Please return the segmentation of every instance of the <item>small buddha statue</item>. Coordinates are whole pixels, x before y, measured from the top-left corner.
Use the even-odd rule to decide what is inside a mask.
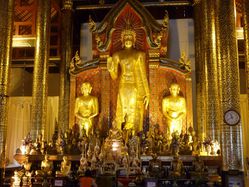
[[[64,176],[68,176],[71,172],[71,161],[69,161],[67,156],[63,156],[63,161],[61,163],[60,173],[59,171],[58,174]]]
[[[15,187],[19,187],[21,182],[21,177],[19,175],[18,171],[15,170],[14,172],[14,176],[12,178],[13,182],[13,186]]]
[[[176,131],[172,133],[172,138],[170,146],[170,148],[172,155],[177,155],[179,154],[180,144],[180,140],[179,142],[180,138],[178,132],[179,131]]]
[[[94,153],[91,147],[92,146],[89,146],[87,152],[87,159],[90,160],[91,160],[92,157]]]
[[[22,176],[22,182],[23,186],[30,184],[31,184],[31,171],[30,173],[32,163],[30,161],[29,163],[29,158],[30,157],[26,156],[24,162],[22,163],[23,167],[23,170],[21,170]]]
[[[27,171],[26,171],[22,177],[22,186],[31,186],[32,182],[31,181],[31,172]]]
[[[192,153],[192,149],[190,141],[190,137],[189,139],[190,135],[186,133],[183,135],[183,137],[180,144],[180,153],[184,155],[191,155]]]
[[[127,152],[123,152],[121,156],[121,161],[120,166],[124,168],[126,168],[127,172],[128,171],[129,165],[129,158],[127,157],[129,157]]]
[[[84,82],[81,87],[81,91],[83,95],[76,98],[75,107],[75,115],[80,121],[81,127],[86,130],[86,135],[89,136],[93,131],[92,127],[93,123],[93,118],[98,115],[99,112],[98,99],[97,97],[90,95],[92,90],[92,87],[90,83],[88,82]]]
[[[133,156],[131,159],[130,164],[130,169],[131,173],[137,174],[141,172],[141,162],[138,156],[137,154],[137,156]]]
[[[171,177],[177,178],[183,175],[184,174],[183,171],[184,167],[183,169],[183,164],[181,160],[180,160],[178,155],[175,155],[173,158],[173,159],[171,163],[171,168],[169,173]]]
[[[127,20],[126,24],[126,29],[121,31],[121,40],[123,49],[114,53],[112,56],[107,59],[107,68],[110,73],[111,78],[115,80],[120,76],[119,83],[118,93],[117,100],[117,106],[116,111],[115,118],[117,122],[117,128],[126,132],[126,136],[129,136],[130,134],[134,135],[143,130],[143,123],[144,109],[147,109],[149,102],[149,98],[150,96],[148,82],[146,72],[146,54],[142,51],[135,49],[136,39],[136,32],[132,28],[129,20]],[[118,70],[120,65],[121,71]],[[121,127],[124,122],[123,128]]]
[[[94,153],[91,160],[91,170],[96,170],[98,167],[97,159]]]
[[[208,173],[205,166],[203,161],[199,155],[195,155],[195,158],[192,163],[192,170],[190,172],[191,178],[196,179],[194,178],[203,179],[207,178],[208,174]]]
[[[196,155],[200,154],[201,148],[201,143],[199,141],[197,136],[195,135],[196,136],[192,136],[192,142],[190,143],[192,151],[192,155]]]
[[[52,162],[48,160],[48,156],[47,153],[44,157],[44,159],[41,163],[41,171],[46,175],[51,175],[53,170],[53,163]]]
[[[191,177],[195,178],[196,176],[201,177],[203,177],[208,173],[204,170],[206,169],[203,161],[200,157],[199,155],[196,155],[192,163],[192,171],[190,172],[191,176]]]
[[[152,177],[159,177],[161,176],[162,166],[162,162],[159,158],[158,160],[158,157],[156,153],[153,153],[152,156],[152,160],[149,160],[149,175]]]
[[[29,163],[29,158],[30,157],[26,156],[24,161],[22,165],[23,165],[25,171],[30,171],[32,163],[30,161]]]
[[[171,84],[169,89],[170,93],[170,95],[166,97],[162,100],[162,110],[163,114],[166,118],[170,136],[173,132],[178,131],[179,135],[182,131],[183,119],[185,118],[186,114],[186,103],[185,98],[179,95],[180,91],[180,87],[178,84],[174,83],[172,84]]]
[[[100,162],[103,163],[106,157],[106,152],[104,146],[105,145],[102,145],[100,153],[98,157]]]
[[[98,157],[100,153],[100,148],[98,144],[96,144],[94,148],[94,154],[98,159]]]
[[[117,123],[116,120],[113,120],[112,124],[112,128],[109,130],[109,134],[108,136],[109,140],[115,140],[122,141],[122,134],[121,130],[117,127]]]
[[[163,136],[162,143],[162,152],[164,155],[168,155],[170,152],[170,143],[172,142],[170,142],[168,137],[167,136]]]
[[[78,173],[82,173],[81,174],[85,173],[85,172],[88,168],[88,161],[84,155],[83,153],[80,160],[80,165],[78,169]]]
[[[159,126],[157,123],[154,128],[154,133],[152,135],[153,141],[153,145],[152,150],[153,148],[154,152],[156,152],[160,154],[162,150],[163,135],[160,131]]]

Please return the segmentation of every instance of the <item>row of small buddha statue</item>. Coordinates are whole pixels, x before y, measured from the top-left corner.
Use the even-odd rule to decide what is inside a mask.
[[[193,179],[197,177],[200,177],[204,179],[206,176],[207,178],[207,168],[204,164],[203,160],[197,155],[194,158],[192,162],[192,166],[187,171],[183,164],[182,160],[180,159],[179,155],[177,155],[173,156],[173,158],[167,171],[167,174],[165,174],[165,168],[163,168],[162,163],[162,162],[159,158],[158,160],[157,154],[153,154],[152,156],[152,160],[149,161],[149,167],[148,169],[149,173],[149,177],[161,178],[161,177],[165,176],[168,178],[176,179],[181,178],[186,178],[187,176],[187,172],[189,172],[188,175],[190,175]]]
[[[157,154],[152,154],[152,158],[149,162],[148,172],[141,171],[141,165],[139,158],[129,160],[129,157],[123,157],[122,164],[118,167],[113,168],[110,164],[112,160],[105,160],[106,164],[108,163],[113,173],[108,174],[114,174],[118,170],[126,170],[128,176],[131,172],[131,174],[144,175],[144,177],[154,177],[158,178],[163,177],[163,173],[162,160],[158,159]],[[20,186],[20,181],[24,185],[31,186],[31,173],[30,169],[32,164],[28,160],[27,156],[23,164],[23,170],[14,172],[13,181],[13,186]],[[186,171],[182,162],[178,155],[175,155],[172,160],[166,177],[169,179],[171,178],[175,179],[182,178],[186,178]],[[207,173],[206,168],[203,161],[197,154],[192,163],[192,168],[191,166],[190,174],[193,179],[197,177],[205,178]],[[45,154],[44,159],[41,163],[41,169],[35,172],[35,176],[42,177],[46,182],[47,177],[52,176],[53,168],[53,162],[49,160],[49,156]],[[60,165],[60,170],[56,172],[56,177],[69,177],[71,173],[71,163],[67,156],[63,156],[63,160]],[[89,159],[85,158],[87,157],[83,155],[80,161],[80,165],[78,169],[78,173],[81,177],[87,170],[93,170],[95,171],[101,168],[93,167],[91,162],[89,163]]]
[[[48,181],[46,180],[47,178],[52,176],[53,168],[53,162],[48,159],[48,155],[47,154],[44,156],[44,160],[41,163],[41,168],[40,170],[36,170],[35,173],[31,171],[31,167],[32,163],[30,162],[29,161],[27,156],[22,164],[24,168],[19,171],[14,171],[14,175],[12,178],[12,186],[19,187],[21,186],[21,182],[22,182],[22,186],[32,186],[31,178],[41,177],[42,179],[42,185],[45,187]],[[68,177],[70,175],[71,169],[71,161],[69,161],[67,156],[64,156],[63,159],[62,163],[61,161],[60,171],[56,171],[56,176],[64,177]]]
[[[201,142],[198,138],[194,130],[190,127],[187,133],[183,133],[183,132],[180,134],[176,131],[171,134],[170,139],[169,136],[164,136],[164,134],[160,131],[159,126],[156,125],[147,132],[147,134],[142,136],[141,150],[143,155],[150,155],[151,153],[155,153],[155,152],[160,155],[178,155],[176,154],[185,155],[194,155],[206,152],[206,155],[216,156],[220,154],[220,149],[219,145],[217,141]],[[207,147],[210,148],[211,152],[208,152]]]
[[[127,141],[126,133],[121,131],[117,126],[115,119],[112,124],[112,128],[110,129],[107,137],[103,138],[97,129],[94,134],[88,137],[83,129],[80,137],[80,133],[74,130],[68,130],[64,133],[55,133],[53,137],[51,142],[47,143],[41,138],[33,142],[28,138],[25,139],[19,150],[26,149],[25,154],[36,155],[45,153],[54,155],[59,154],[68,154],[75,155],[86,154],[91,157],[94,153],[96,157],[101,153],[102,158],[105,150],[106,154],[109,150],[118,149],[114,152],[123,152],[128,148],[131,150],[131,148],[126,146],[131,146],[130,140],[136,139],[137,143],[136,152],[137,155],[150,155],[155,152],[159,155],[174,155],[178,154],[183,155],[194,155],[199,154],[205,152],[202,150],[206,149],[206,155],[211,155],[215,156],[220,154],[220,150],[219,143],[210,139],[206,138],[205,142],[201,142],[196,135],[194,130],[191,128],[189,128],[188,133],[182,133],[180,134],[176,131],[171,134],[171,138],[165,136],[163,132],[161,132],[158,125],[151,127],[147,133],[144,133],[140,136],[134,136],[133,137],[131,133]]]

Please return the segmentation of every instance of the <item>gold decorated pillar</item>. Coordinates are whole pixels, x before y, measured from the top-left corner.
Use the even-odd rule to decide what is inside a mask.
[[[8,103],[8,97],[9,91],[8,87],[9,83],[9,76],[10,70],[12,41],[13,21],[14,4],[14,0],[0,0],[0,20],[1,18],[0,25],[0,79],[0,168],[2,167],[1,160],[1,154],[4,159],[5,157],[5,147],[6,141],[7,125]]]
[[[69,69],[70,63],[72,56],[72,7],[73,3],[72,0],[64,0],[63,2],[63,6],[61,14],[62,18],[61,46],[61,53],[60,74],[60,85],[59,106],[59,119],[58,123],[59,125],[59,129],[65,130],[68,129],[69,125],[69,111],[70,105],[69,107],[70,95],[70,82]]]
[[[246,75],[247,92],[247,93],[249,97],[249,4],[247,0],[243,0],[243,10],[242,15],[243,13],[244,32],[244,36],[245,50],[245,59]]]
[[[248,0],[243,0],[242,3],[243,3],[242,8],[243,21],[244,29],[244,49],[245,61],[246,79],[246,84],[248,103],[248,107],[249,105],[249,5]],[[244,143],[243,146],[244,144],[243,150],[244,148],[244,159],[245,161],[248,156],[249,158],[249,148],[248,150],[249,144],[249,138],[246,133],[249,129],[249,125],[247,124],[242,124],[243,126]],[[249,171],[249,167],[248,166],[244,167],[247,168],[247,172]],[[248,182],[249,184],[249,179]]]
[[[205,137],[209,137],[215,140],[220,140],[220,135],[221,113],[219,81],[219,75],[217,55],[216,32],[216,23],[217,13],[215,4],[216,0],[202,0],[198,1],[194,4],[195,38],[196,61],[197,71],[197,124],[198,122],[197,128],[199,137],[203,140]]]
[[[220,45],[218,52],[219,53],[218,60],[220,65],[221,75],[222,102],[222,111],[221,116],[223,116],[226,111],[231,110],[235,110],[240,113],[240,95],[239,72],[239,63],[238,58],[237,43],[235,23],[235,0],[229,0],[225,1],[223,0],[217,0],[217,9],[218,19],[217,24],[218,28],[217,37],[217,41]],[[241,122],[234,126],[230,126],[223,121],[222,120],[221,129],[221,147],[223,163],[223,171],[234,170],[242,170],[243,168],[242,139],[242,129]]]
[[[36,21],[36,42],[35,53],[34,68],[33,77],[32,100],[32,114],[31,135],[34,140],[38,134],[44,134],[44,129],[46,122],[47,98],[47,79],[49,58],[50,24],[50,11],[51,1],[49,0],[43,1],[45,0],[38,0],[37,14]]]
[[[201,44],[202,38],[202,29],[203,31],[202,22],[202,18],[201,3],[200,1],[196,1],[194,5],[194,19],[195,39],[195,52],[196,72],[196,79],[197,99],[197,105],[196,103],[197,111],[197,129],[198,135],[201,140],[203,140],[206,129],[204,124],[206,124],[206,115],[205,104],[205,99],[204,95],[205,91],[204,88],[206,87],[204,82],[205,78],[204,64],[202,62],[201,64],[202,58],[202,48]],[[198,112],[198,111],[202,111],[203,112]]]

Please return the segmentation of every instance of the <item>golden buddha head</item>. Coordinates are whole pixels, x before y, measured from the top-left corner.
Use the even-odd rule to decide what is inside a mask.
[[[128,27],[129,28],[124,29],[121,33],[121,37],[122,47],[124,47],[129,48],[134,47],[136,39],[136,32],[132,29]]]
[[[67,156],[63,156],[63,161],[67,163],[68,161],[68,157]]]
[[[170,86],[169,90],[171,95],[173,96],[177,96],[179,94],[180,90],[180,86],[176,83],[172,83]]]
[[[90,83],[88,82],[84,82],[81,86],[81,93],[84,95],[89,95],[91,93],[92,89],[92,87]]]

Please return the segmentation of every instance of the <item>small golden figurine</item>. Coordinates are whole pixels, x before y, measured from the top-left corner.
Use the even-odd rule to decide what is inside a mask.
[[[116,120],[113,120],[112,124],[112,128],[110,129],[107,137],[104,141],[102,145],[101,152],[99,156],[100,158],[105,160],[110,161],[116,160],[117,161],[119,157],[121,157],[124,146],[123,135],[121,130],[117,128],[117,125]]]
[[[142,131],[143,127],[143,122],[144,108],[147,109],[149,102],[149,96],[150,98],[148,82],[146,74],[146,67],[145,63],[146,61],[145,57],[146,57],[145,53],[136,49],[135,50],[136,33],[131,27],[128,20],[126,27],[121,33],[121,39],[122,45],[124,49],[116,52],[110,57],[107,60],[107,68],[110,73],[112,79],[118,79],[118,66],[121,66],[121,71],[119,83],[119,87],[117,99],[117,103],[116,114],[115,118],[118,124],[117,125],[118,129],[122,130],[122,123],[126,122],[125,123],[123,129],[126,133],[128,137],[130,134],[134,135],[138,132]]]
[[[30,171],[32,163],[30,161],[29,163],[29,158],[30,157],[26,156],[24,161],[23,164],[22,164],[25,170],[26,171]]]
[[[183,175],[184,174],[183,170],[184,170],[182,161],[180,160],[178,155],[176,155],[173,157],[173,161],[171,163],[171,168],[169,173],[171,177],[177,178]]]
[[[53,163],[52,162],[48,160],[48,156],[47,153],[44,157],[44,159],[41,163],[41,168],[42,172],[46,175],[51,175],[53,170]]]
[[[178,131],[179,135],[182,131],[182,126],[184,117],[185,119],[186,113],[186,105],[185,98],[184,98],[181,96],[179,96],[180,88],[180,87],[178,84],[174,83],[172,84],[171,84],[169,89],[171,95],[164,98],[162,102],[162,108],[163,114],[166,118],[170,134],[170,136],[173,132]]]
[[[112,124],[112,128],[109,130],[108,139],[112,141],[121,141],[123,140],[122,135],[122,134],[121,130],[117,127],[117,123],[116,120],[113,120]]]
[[[18,171],[15,170],[14,172],[14,176],[12,178],[13,182],[12,186],[15,187],[19,187],[21,182],[21,178],[18,172]]]
[[[193,170],[195,175],[201,175],[203,174],[205,170],[205,166],[203,160],[198,156],[200,155],[196,155],[194,161],[192,162]]]
[[[60,171],[57,171],[56,174],[58,176],[68,176],[71,172],[71,161],[69,161],[67,156],[63,156],[63,161],[61,163]]]
[[[178,133],[178,131],[176,131],[172,133],[172,138],[170,146],[170,150],[172,155],[174,156],[178,156],[179,155],[180,147],[180,137]]]
[[[97,97],[89,95],[91,94],[92,87],[90,83],[88,82],[84,82],[81,87],[81,91],[83,95],[76,98],[75,109],[75,114],[76,116],[80,121],[82,128],[86,131],[86,135],[89,136],[90,133],[91,135],[93,131],[92,126],[93,125],[92,122],[94,117],[98,115],[99,111],[98,105],[98,101]]]
[[[78,169],[78,173],[83,174],[84,174],[87,169],[89,169],[88,166],[89,168],[88,162],[85,156],[84,155],[83,153],[80,160],[80,165]]]
[[[162,161],[160,159],[159,160],[157,155],[155,152],[153,155],[152,153],[152,158],[149,162],[149,175],[152,177],[161,177],[162,171]]]

